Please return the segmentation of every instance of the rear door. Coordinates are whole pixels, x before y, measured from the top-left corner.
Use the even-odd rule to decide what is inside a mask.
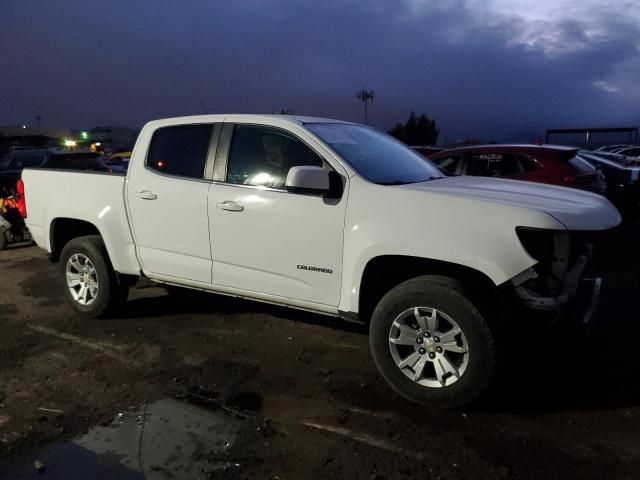
[[[135,238],[137,254],[145,274],[154,277],[185,279],[202,283],[210,283],[212,262],[209,238],[209,219],[207,213],[207,199],[209,182],[204,180],[205,170],[214,133],[220,129],[213,124],[191,124],[162,127],[153,132],[145,160],[139,156],[132,166],[126,188],[131,227]]]
[[[313,138],[309,133],[305,139],[288,131],[273,126],[244,124],[225,124],[215,165],[218,182],[212,184],[209,196],[209,211],[213,260],[213,283],[217,286],[280,297],[279,302],[288,299],[330,306],[338,306],[342,263],[343,234],[347,196],[345,191],[339,199],[328,199],[321,196],[288,192],[284,187],[289,168],[300,165],[320,166],[343,173],[338,166],[332,167],[319,150],[319,144],[312,145]]]

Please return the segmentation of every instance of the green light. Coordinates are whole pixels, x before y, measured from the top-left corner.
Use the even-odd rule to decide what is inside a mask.
[[[88,132],[84,131],[83,130],[80,134],[80,137],[83,139],[88,139],[89,135]]]

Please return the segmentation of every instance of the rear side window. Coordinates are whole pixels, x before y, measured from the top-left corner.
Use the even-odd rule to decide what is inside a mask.
[[[521,173],[520,166],[516,159],[515,155],[507,153],[471,153],[469,156],[467,171],[467,175],[495,177],[501,177]]]
[[[543,167],[538,161],[533,158],[526,155],[518,155],[521,167],[524,172],[529,172],[537,170]]]
[[[437,166],[449,175],[453,175],[457,174],[457,171],[461,161],[461,155],[450,155],[443,157],[432,160]]]
[[[158,172],[179,176],[199,179],[203,178],[213,125],[179,125],[181,126],[166,127],[156,130],[151,141],[146,162],[147,167]]]
[[[579,156],[575,156],[568,161],[570,165],[571,165],[577,170],[579,174],[583,175],[587,175],[596,173],[596,169],[593,165],[583,158]]]

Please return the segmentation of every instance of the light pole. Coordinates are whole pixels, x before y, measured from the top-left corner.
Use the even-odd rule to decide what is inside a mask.
[[[375,92],[372,90],[361,90],[357,92],[356,97],[364,103],[364,122],[366,126],[368,123],[368,103],[373,101],[375,98]]]

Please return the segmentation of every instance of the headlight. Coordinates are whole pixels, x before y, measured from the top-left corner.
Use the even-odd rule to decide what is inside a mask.
[[[516,232],[521,243],[529,255],[542,264],[550,264],[553,258],[554,248],[554,236],[558,233],[562,233],[562,231],[554,230],[529,228],[527,227],[517,227]]]

